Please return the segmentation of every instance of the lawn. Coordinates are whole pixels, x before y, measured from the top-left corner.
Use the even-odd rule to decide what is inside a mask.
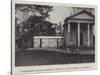
[[[95,59],[94,54],[77,54],[67,53],[63,53],[55,51],[40,50],[33,50],[27,51],[23,50],[25,51],[20,51],[16,52],[15,57],[15,65],[18,66],[26,66],[41,65],[49,65],[53,64],[51,65],[56,64],[70,64],[77,63],[75,64],[80,63],[86,63],[95,62]]]

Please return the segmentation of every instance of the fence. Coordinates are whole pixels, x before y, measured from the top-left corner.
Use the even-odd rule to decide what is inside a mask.
[[[32,47],[37,48],[58,48],[62,45],[62,41],[63,41],[61,36],[36,36],[34,37],[33,38],[33,44],[34,46]]]

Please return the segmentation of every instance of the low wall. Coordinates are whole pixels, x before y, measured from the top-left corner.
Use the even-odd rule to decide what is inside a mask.
[[[62,37],[60,36],[36,36],[34,37],[33,38],[33,44],[34,46],[32,47],[37,48],[57,48],[61,46],[62,44]]]

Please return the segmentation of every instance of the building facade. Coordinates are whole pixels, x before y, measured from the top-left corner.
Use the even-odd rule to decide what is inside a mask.
[[[90,47],[94,47],[95,43],[95,37],[94,30],[95,20],[95,16],[91,13],[84,10],[80,12],[71,16],[67,17],[64,22],[64,32],[65,42],[66,46],[72,45],[79,46],[83,46],[84,47],[85,46]]]

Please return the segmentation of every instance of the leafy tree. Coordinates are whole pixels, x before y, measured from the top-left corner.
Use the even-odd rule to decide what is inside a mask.
[[[95,10],[94,12],[94,8],[88,8],[76,7],[72,7],[72,11],[71,15],[74,14],[75,14],[83,10],[85,10],[93,14],[94,14]]]
[[[53,8],[52,6],[44,5],[32,5],[20,4],[16,4],[15,9],[15,15],[16,13],[15,19],[16,35],[16,43],[17,47],[22,49],[26,47],[27,47],[27,42],[31,39],[32,39],[31,42],[33,39],[32,40],[33,36],[38,35],[55,35],[55,29],[53,28],[52,27],[53,24],[51,22],[47,21],[47,18],[49,18],[49,12],[53,10],[52,8]]]

